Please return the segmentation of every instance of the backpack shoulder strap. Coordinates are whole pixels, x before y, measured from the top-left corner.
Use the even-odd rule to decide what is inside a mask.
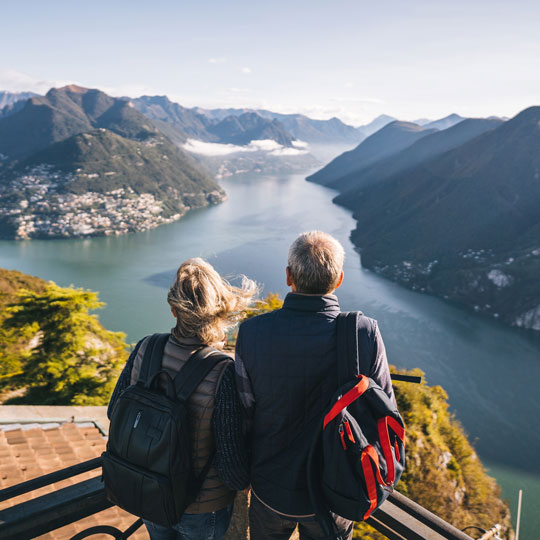
[[[230,357],[222,353],[211,347],[203,347],[193,353],[185,364],[175,377],[174,382],[177,399],[185,402],[211,370],[220,362],[227,359],[231,360]]]
[[[161,334],[157,333],[150,336],[147,343],[141,366],[139,377],[137,382],[145,383],[149,380],[160,370],[165,346],[171,334],[167,333]]]
[[[368,350],[371,342],[369,338],[371,326],[371,320],[361,312],[341,312],[337,318],[337,333],[338,377],[339,386],[344,384],[359,374],[369,375],[369,365],[370,357]]]
[[[357,324],[359,317],[359,312],[343,312],[338,314],[336,323],[337,323],[336,335],[337,345],[338,367],[338,387],[340,387],[358,374],[358,337]]]

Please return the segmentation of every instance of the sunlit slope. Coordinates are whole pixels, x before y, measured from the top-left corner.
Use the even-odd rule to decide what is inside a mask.
[[[520,326],[540,328],[540,211],[540,107],[531,107],[500,126],[437,158],[390,177],[382,182],[340,195],[335,201],[352,209],[358,224],[351,238],[361,250],[363,264],[414,288],[446,296],[492,314]]]
[[[157,130],[147,118],[132,107],[129,102],[111,97],[101,91],[73,85],[51,90],[44,96],[31,97],[19,111],[0,120],[0,153],[5,155],[9,159],[20,159],[29,156],[53,143],[61,141],[73,135],[97,128],[105,128],[128,138],[136,138],[140,140],[157,133]]]
[[[388,177],[414,167],[427,160],[432,159],[445,152],[455,148],[484,133],[501,125],[502,121],[495,119],[466,119],[447,129],[433,132],[418,140],[403,150],[384,159],[377,161],[374,165],[362,168],[333,181],[331,187],[342,192],[366,186],[383,180]]]
[[[210,193],[215,191],[223,193],[214,181],[196,167],[191,159],[163,136],[157,136],[143,142],[127,139],[103,128],[74,136],[64,141],[54,144],[21,163],[14,172],[21,174],[25,170],[41,164],[50,165],[53,170],[71,174],[73,178],[63,186],[63,191],[80,194],[88,191],[97,192],[106,192],[121,188],[131,188],[137,193],[151,193],[165,200],[194,201],[198,197],[204,198]]]

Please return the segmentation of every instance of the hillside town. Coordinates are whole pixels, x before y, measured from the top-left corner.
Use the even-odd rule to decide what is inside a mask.
[[[27,173],[0,187],[0,215],[4,216],[4,229],[9,229],[7,236],[16,239],[121,235],[129,232],[144,231],[179,219],[189,208],[171,215],[167,213],[162,202],[149,193],[137,194],[130,188],[122,188],[103,193],[99,193],[90,191],[80,195],[64,192],[61,188],[71,181],[73,174],[63,175],[53,171],[48,166],[39,165]]]

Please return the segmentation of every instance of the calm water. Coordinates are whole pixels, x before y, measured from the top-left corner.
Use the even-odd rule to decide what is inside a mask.
[[[518,488],[524,489],[521,540],[540,539],[540,449],[540,337],[511,329],[433,298],[406,290],[361,268],[360,260],[348,238],[354,222],[348,211],[331,204],[332,193],[325,188],[305,182],[302,175],[278,177],[240,177],[222,181],[230,199],[222,205],[193,212],[180,221],[149,232],[120,237],[79,240],[0,242],[0,266],[33,274],[58,283],[97,290],[107,306],[100,314],[100,319],[107,328],[126,332],[131,342],[148,333],[167,330],[173,323],[166,301],[166,292],[176,268],[185,258],[197,256],[207,257],[222,273],[233,276],[242,272],[261,283],[265,292],[275,291],[285,295],[285,266],[288,246],[300,231],[318,228],[337,236],[346,248],[345,281],[338,294],[343,309],[359,309],[378,319],[391,363],[404,368],[418,367],[425,371],[429,384],[441,384],[448,392],[452,408],[470,436],[485,464],[498,479],[515,514]]]

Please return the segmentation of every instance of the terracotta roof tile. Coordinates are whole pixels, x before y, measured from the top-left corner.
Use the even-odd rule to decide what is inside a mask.
[[[84,424],[70,423],[22,424],[0,425],[0,488],[4,488],[101,455],[105,448],[106,439],[93,424],[86,422]],[[40,540],[48,539],[55,540],[69,539],[78,532],[95,525],[110,525],[122,530],[127,529],[137,518],[116,507],[114,507],[39,537]],[[99,471],[95,470],[54,484],[4,502],[0,503],[0,510],[97,475]],[[131,538],[138,540],[145,540],[149,538],[143,525]],[[92,539],[111,538],[104,535],[94,535]]]

